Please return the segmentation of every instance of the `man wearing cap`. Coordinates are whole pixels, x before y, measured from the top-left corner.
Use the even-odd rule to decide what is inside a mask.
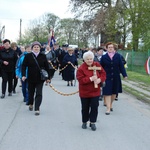
[[[40,106],[42,102],[42,93],[43,85],[44,81],[42,79],[41,81],[40,69],[44,69],[48,72],[49,76],[48,80],[45,82],[50,82],[49,78],[50,78],[48,62],[47,63],[46,55],[40,52],[41,46],[41,45],[38,41],[34,41],[36,42],[33,42],[31,47],[32,51],[32,52],[27,54],[24,59],[22,66],[22,80],[25,81],[26,77],[26,68],[28,68],[28,72],[27,74],[28,78],[28,82],[29,100],[29,110],[32,111],[33,109],[33,103],[34,105],[35,115],[39,115],[40,113]],[[38,66],[39,64],[39,68]],[[35,98],[34,96],[35,94]],[[35,105],[34,103],[35,101]]]

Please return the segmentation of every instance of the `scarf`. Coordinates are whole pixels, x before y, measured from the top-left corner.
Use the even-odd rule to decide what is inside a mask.
[[[36,53],[33,51],[32,51],[36,57],[38,56],[40,52]]]
[[[108,52],[108,55],[112,61],[114,54],[115,56],[115,52]]]

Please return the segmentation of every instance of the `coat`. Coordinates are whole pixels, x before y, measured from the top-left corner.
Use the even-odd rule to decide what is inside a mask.
[[[28,75],[28,82],[35,82],[33,83],[45,82],[41,80],[40,70],[39,69],[33,57],[35,57],[35,58],[37,61],[41,69],[45,69],[48,73],[49,75],[49,68],[47,60],[45,54],[39,53],[40,54],[36,57],[34,54],[34,53],[31,52],[31,53],[26,54],[24,60],[23,59],[22,70],[22,76],[26,76],[26,68],[28,68],[27,77]],[[50,76],[49,77],[50,79]]]
[[[1,69],[6,72],[15,72],[15,65],[17,61],[18,58],[17,55],[14,50],[10,49],[12,48],[6,49],[4,47],[4,49],[0,51],[0,57]],[[5,65],[4,66],[3,61],[6,61],[10,64],[7,65]]]
[[[94,82],[90,80],[90,77],[93,76],[93,70],[89,70],[88,67],[89,67],[85,62],[78,68],[77,73],[77,79],[79,83],[79,96],[82,98],[88,98],[100,96],[100,84],[98,84],[98,88],[95,88],[94,86]],[[100,62],[93,62],[92,66],[100,67],[102,69],[96,71],[97,77],[101,79],[101,82],[104,82],[106,78],[106,74],[104,69],[103,68],[99,63]]]
[[[52,65],[50,63],[48,63],[49,64],[49,69],[55,69],[53,67],[56,67],[57,64],[56,64],[56,55],[55,55],[55,52],[52,50],[48,52],[45,52],[45,55],[46,55],[47,61],[51,61]],[[52,66],[53,65],[53,66]]]
[[[16,66],[16,71],[15,69],[16,76],[18,76],[21,80],[22,76],[22,64],[26,54],[27,54],[26,50],[23,54],[21,54],[17,61]],[[27,70],[28,70],[26,67],[26,78],[27,76]]]
[[[63,66],[69,65],[63,70],[63,79],[66,81],[70,81],[74,80],[75,76],[74,74],[75,68],[70,64],[68,64],[69,60],[74,66],[78,66],[78,64],[76,56],[74,54],[70,56],[68,53],[64,56],[63,62]]]
[[[122,90],[121,80],[120,73],[121,73],[123,77],[126,77],[127,76],[126,71],[123,64],[120,54],[116,53],[114,55],[112,61],[110,58],[108,54],[107,52],[105,55],[103,55],[100,62],[102,66],[106,72],[106,76],[105,87],[103,87],[103,95],[107,95],[118,94],[119,91],[121,94]]]

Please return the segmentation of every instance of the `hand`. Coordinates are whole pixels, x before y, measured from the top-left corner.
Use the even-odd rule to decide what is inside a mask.
[[[71,64],[70,60],[68,63],[69,64]]]
[[[89,78],[91,79],[89,80],[93,81],[97,80],[97,76],[93,76]]]
[[[123,78],[125,79],[123,80],[127,80],[127,76]]]
[[[4,66],[5,65],[8,65],[10,63],[6,61],[3,61]]]
[[[99,84],[101,81],[101,79],[99,78],[94,81],[95,84]]]
[[[25,81],[26,79],[26,77],[24,75],[22,78],[22,81]]]
[[[47,82],[45,83],[50,83],[52,81],[49,79],[45,81]]]

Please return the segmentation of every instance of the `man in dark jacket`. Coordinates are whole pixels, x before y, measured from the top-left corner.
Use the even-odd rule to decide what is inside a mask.
[[[12,83],[13,77],[15,70],[15,66],[17,59],[18,58],[16,52],[15,54],[14,50],[11,49],[10,44],[10,40],[6,39],[3,42],[4,50],[3,48],[0,52],[0,61],[1,65],[2,79],[2,93],[1,98],[4,98],[5,97],[6,89],[7,81],[8,83],[8,94],[9,92],[8,96],[12,96]]]

